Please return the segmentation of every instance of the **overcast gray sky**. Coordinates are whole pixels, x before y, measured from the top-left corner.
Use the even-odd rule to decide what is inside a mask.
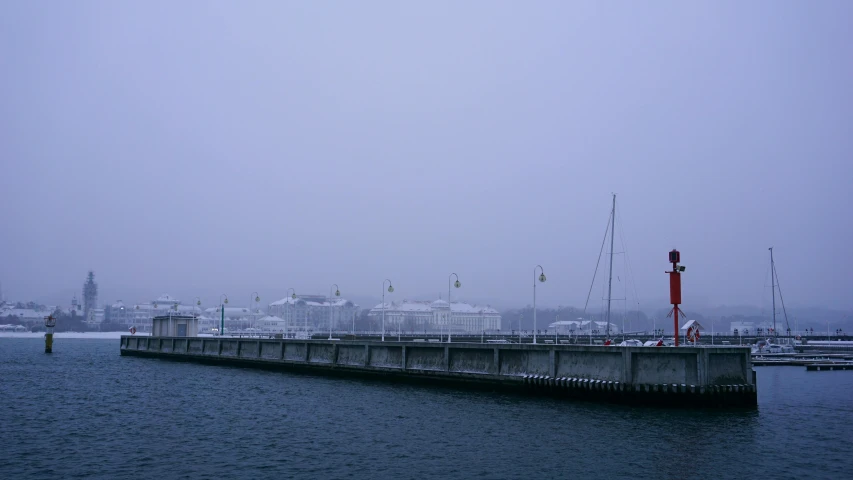
[[[299,293],[324,293],[336,282],[345,296],[380,296],[382,279],[393,279],[399,298],[446,293],[448,273],[459,273],[462,297],[523,306],[532,302],[533,266],[542,264],[549,280],[537,290],[540,305],[584,305],[610,208],[610,192],[618,193],[617,253],[623,239],[641,304],[666,307],[666,252],[675,246],[683,252],[685,303],[761,305],[769,299],[768,246],[774,246],[786,302],[850,308],[853,279],[851,206],[853,182],[853,1],[663,2],[400,2],[8,1],[0,7],[0,203],[0,278],[6,298],[27,299],[81,291],[87,268],[95,270],[103,301],[140,301],[165,291],[183,298],[199,295],[209,305],[223,291],[238,301],[257,289],[269,300],[293,286]],[[627,290],[624,255],[614,261],[614,291]]]

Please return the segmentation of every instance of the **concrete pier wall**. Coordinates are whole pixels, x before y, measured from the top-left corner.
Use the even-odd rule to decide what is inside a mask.
[[[683,406],[755,406],[756,390],[749,347],[625,347],[560,345],[386,342],[369,341],[271,340],[224,338],[187,338],[122,336],[120,354],[241,365],[346,375],[381,376],[403,381],[439,381],[497,388],[521,389],[537,393],[635,403],[668,404]]]

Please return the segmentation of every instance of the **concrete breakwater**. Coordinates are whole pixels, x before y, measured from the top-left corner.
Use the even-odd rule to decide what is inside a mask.
[[[121,355],[129,355],[311,372],[321,374],[380,377],[396,381],[446,383],[492,389],[522,390],[535,394],[591,399],[633,404],[669,405],[689,407],[714,406],[756,406],[756,391],[749,347],[631,347],[513,344],[439,343],[219,338],[195,337],[146,337],[122,336]]]

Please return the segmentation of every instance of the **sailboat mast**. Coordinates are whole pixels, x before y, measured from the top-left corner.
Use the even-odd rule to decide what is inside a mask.
[[[768,248],[770,252],[771,266],[771,276],[772,298],[772,308],[773,328],[774,336],[778,336],[776,324],[775,296],[775,266],[773,258],[773,247]]]
[[[606,330],[606,336],[609,337],[610,333],[609,331],[611,319],[611,309],[612,287],[612,275],[613,265],[615,222],[615,202],[616,194],[613,194],[611,217],[611,226],[610,233],[611,237],[610,254],[610,259],[608,287]]]

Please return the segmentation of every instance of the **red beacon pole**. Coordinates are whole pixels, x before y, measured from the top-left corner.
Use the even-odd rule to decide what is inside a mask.
[[[678,334],[679,325],[678,316],[680,311],[679,306],[681,303],[681,281],[680,277],[681,273],[685,271],[685,267],[677,264],[680,262],[680,252],[674,249],[669,252],[669,262],[672,263],[672,271],[664,272],[669,274],[670,278],[670,297],[673,307],[668,316],[673,314],[674,320],[674,331],[675,347],[679,346],[679,332]]]

